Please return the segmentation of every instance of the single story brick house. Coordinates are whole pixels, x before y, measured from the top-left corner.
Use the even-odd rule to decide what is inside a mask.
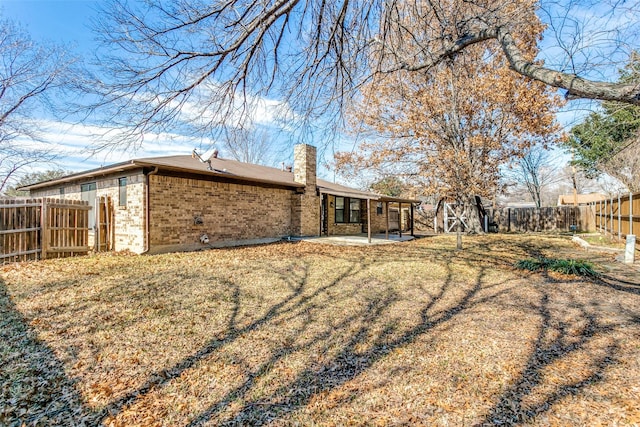
[[[391,229],[413,230],[413,206],[418,200],[387,197],[332,183],[316,177],[316,148],[309,145],[295,145],[293,170],[285,170],[220,158],[216,155],[206,161],[187,155],[135,159],[23,187],[33,197],[50,197],[87,201],[97,208],[96,200],[107,200],[112,206],[107,222],[113,250],[129,250],[135,253],[153,253],[268,242],[292,236],[344,235],[387,232]],[[104,224],[96,224],[96,208],[90,211],[90,244],[95,241],[95,231]]]

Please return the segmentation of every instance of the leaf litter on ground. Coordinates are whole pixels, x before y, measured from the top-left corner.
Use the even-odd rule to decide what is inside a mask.
[[[0,386],[0,425],[53,424],[133,426],[137,425],[227,425],[250,424],[295,425],[491,425],[520,423],[536,425],[637,425],[640,421],[640,294],[572,276],[531,275],[512,267],[517,260],[539,258],[586,259],[590,257],[559,236],[497,236],[465,237],[465,250],[457,252],[451,236],[430,237],[400,244],[369,247],[335,247],[302,242],[151,256],[108,254],[3,266],[0,287]]]

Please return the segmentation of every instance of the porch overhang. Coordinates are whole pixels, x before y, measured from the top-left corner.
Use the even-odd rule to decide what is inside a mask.
[[[411,204],[416,204],[423,203],[419,200],[415,199],[403,198],[399,198],[387,196],[380,196],[379,200],[377,201],[388,202],[402,203]]]
[[[328,186],[318,185],[317,189],[320,199],[321,209],[323,209],[323,195],[332,196],[354,198],[365,200],[367,207],[367,230],[368,242],[372,243],[371,228],[371,212],[372,208],[371,203],[373,201],[383,203],[385,207],[386,222],[385,233],[386,239],[389,240],[389,204],[396,203],[401,209],[403,204],[409,205],[410,209],[410,225],[409,225],[411,236],[414,237],[414,208],[416,203],[421,203],[420,200],[387,196],[356,190],[351,191],[346,187],[335,184]],[[322,225],[324,213],[320,219],[320,229],[322,234],[323,225]],[[402,240],[402,224],[399,227],[399,236]],[[329,232],[327,226],[327,237]]]

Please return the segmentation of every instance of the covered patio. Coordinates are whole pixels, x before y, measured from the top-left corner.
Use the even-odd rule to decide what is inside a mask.
[[[402,241],[403,237],[412,237],[414,233],[414,207],[420,200],[385,196],[365,191],[356,190],[337,184],[318,180],[318,187],[320,199],[320,238],[337,238],[329,241],[345,242],[351,237],[355,242],[364,237],[368,244],[374,243],[374,239],[389,241]]]

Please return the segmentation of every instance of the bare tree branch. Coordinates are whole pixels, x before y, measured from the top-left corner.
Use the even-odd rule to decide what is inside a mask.
[[[34,43],[24,31],[10,21],[0,20],[0,27],[0,192],[24,169],[31,165],[44,162],[50,162],[56,157],[54,150],[35,144],[40,141],[40,126],[33,120],[38,110],[45,109],[49,113],[57,113],[59,95],[73,85],[72,70],[78,60],[68,54],[63,48],[52,46],[40,46]]]
[[[511,192],[525,190],[539,209],[545,202],[545,193],[551,190],[550,186],[559,182],[561,178],[559,172],[559,168],[553,165],[548,150],[541,145],[532,145],[503,172],[504,178],[508,181],[507,186],[514,187]]]
[[[599,65],[565,59],[571,71],[545,65],[530,48],[539,44],[544,25],[541,18],[550,19],[560,32],[566,27],[576,27],[580,17],[560,14],[568,1],[573,8],[586,5],[587,0],[546,0],[542,10],[540,0],[452,0],[445,6],[436,1],[366,0],[359,1],[293,0],[185,0],[177,3],[160,0],[132,3],[125,0],[109,0],[97,25],[105,43],[102,64],[107,70],[89,86],[89,92],[99,97],[92,110],[113,128],[125,131],[119,135],[111,135],[115,144],[138,144],[147,132],[177,131],[210,133],[221,132],[224,126],[239,126],[253,119],[251,103],[261,97],[276,97],[294,113],[290,126],[328,126],[340,124],[346,104],[359,97],[363,85],[376,80],[378,75],[401,71],[425,73],[445,61],[455,63],[461,53],[473,46],[487,47],[497,44],[514,72],[553,87],[566,89],[568,98],[610,99],[640,106],[640,88],[634,84],[618,84],[606,79],[599,81],[589,75],[590,68]],[[619,55],[634,48],[619,30],[611,30],[611,41]],[[604,15],[629,7],[636,12],[640,6],[633,3],[599,6]],[[559,46],[565,56],[587,51],[576,41]],[[586,73],[576,75],[579,68]]]

